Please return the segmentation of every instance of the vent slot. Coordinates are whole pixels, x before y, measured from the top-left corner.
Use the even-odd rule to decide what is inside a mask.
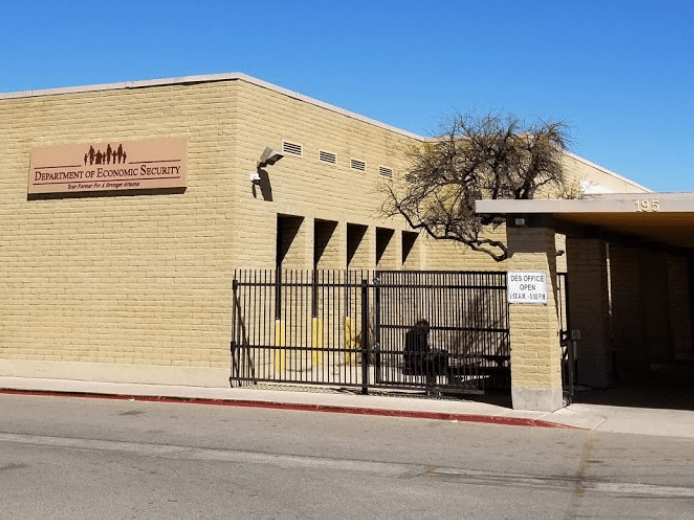
[[[324,151],[320,151],[319,153],[319,157],[320,161],[325,162],[332,164],[336,164],[336,155],[333,153],[328,152]]]
[[[379,166],[379,174],[383,176],[388,178],[392,178],[393,174],[393,172],[392,168],[385,167],[383,166]]]
[[[362,171],[366,171],[366,163],[363,161],[355,159],[351,159],[351,168],[357,170]]]
[[[283,151],[288,154],[299,156],[302,156],[303,151],[302,150],[302,145],[284,141],[283,144]]]

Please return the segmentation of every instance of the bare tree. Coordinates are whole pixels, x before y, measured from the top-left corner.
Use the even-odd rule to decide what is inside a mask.
[[[562,167],[562,155],[569,145],[569,128],[565,123],[537,120],[529,124],[513,115],[486,114],[482,117],[469,114],[456,114],[443,125],[438,137],[408,149],[410,166],[403,177],[384,187],[387,197],[381,211],[387,216],[402,215],[415,230],[423,230],[435,239],[458,241],[474,250],[486,253],[497,261],[507,259],[506,243],[486,232],[505,221],[501,215],[479,214],[474,213],[474,201],[481,198],[500,199],[532,199],[540,188],[561,196],[564,191],[564,177]]]

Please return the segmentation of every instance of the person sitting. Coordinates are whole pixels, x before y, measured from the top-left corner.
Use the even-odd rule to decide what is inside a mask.
[[[428,343],[429,325],[427,320],[421,319],[406,333],[404,353],[404,362],[403,373],[407,375],[425,375],[434,376],[446,374],[448,369],[448,352],[441,349],[431,349]]]

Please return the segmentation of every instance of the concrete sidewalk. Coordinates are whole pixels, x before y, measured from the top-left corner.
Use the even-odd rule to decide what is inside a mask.
[[[434,399],[401,395],[362,395],[352,391],[341,392],[336,390],[292,391],[290,387],[211,388],[112,383],[71,380],[10,377],[0,377],[0,392],[33,392],[67,394],[114,398],[190,400],[204,404],[301,410],[465,421],[523,426],[573,428],[606,432],[689,438],[694,439],[694,411],[611,406],[592,404],[574,404],[552,413],[513,410],[504,406],[463,399]]]

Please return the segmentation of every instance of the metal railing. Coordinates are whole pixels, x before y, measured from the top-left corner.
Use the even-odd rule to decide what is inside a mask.
[[[575,353],[575,347],[570,334],[570,328],[568,312],[568,277],[567,273],[557,273],[557,304],[560,333],[560,343],[562,351],[562,375],[563,389],[565,396],[570,399],[573,395],[576,370]]]
[[[267,382],[330,385],[361,388],[365,393],[370,388],[424,389],[431,392],[507,392],[510,388],[508,305],[506,301],[506,272],[341,271],[272,271],[236,271],[233,282],[232,359],[231,381],[237,384]]]

